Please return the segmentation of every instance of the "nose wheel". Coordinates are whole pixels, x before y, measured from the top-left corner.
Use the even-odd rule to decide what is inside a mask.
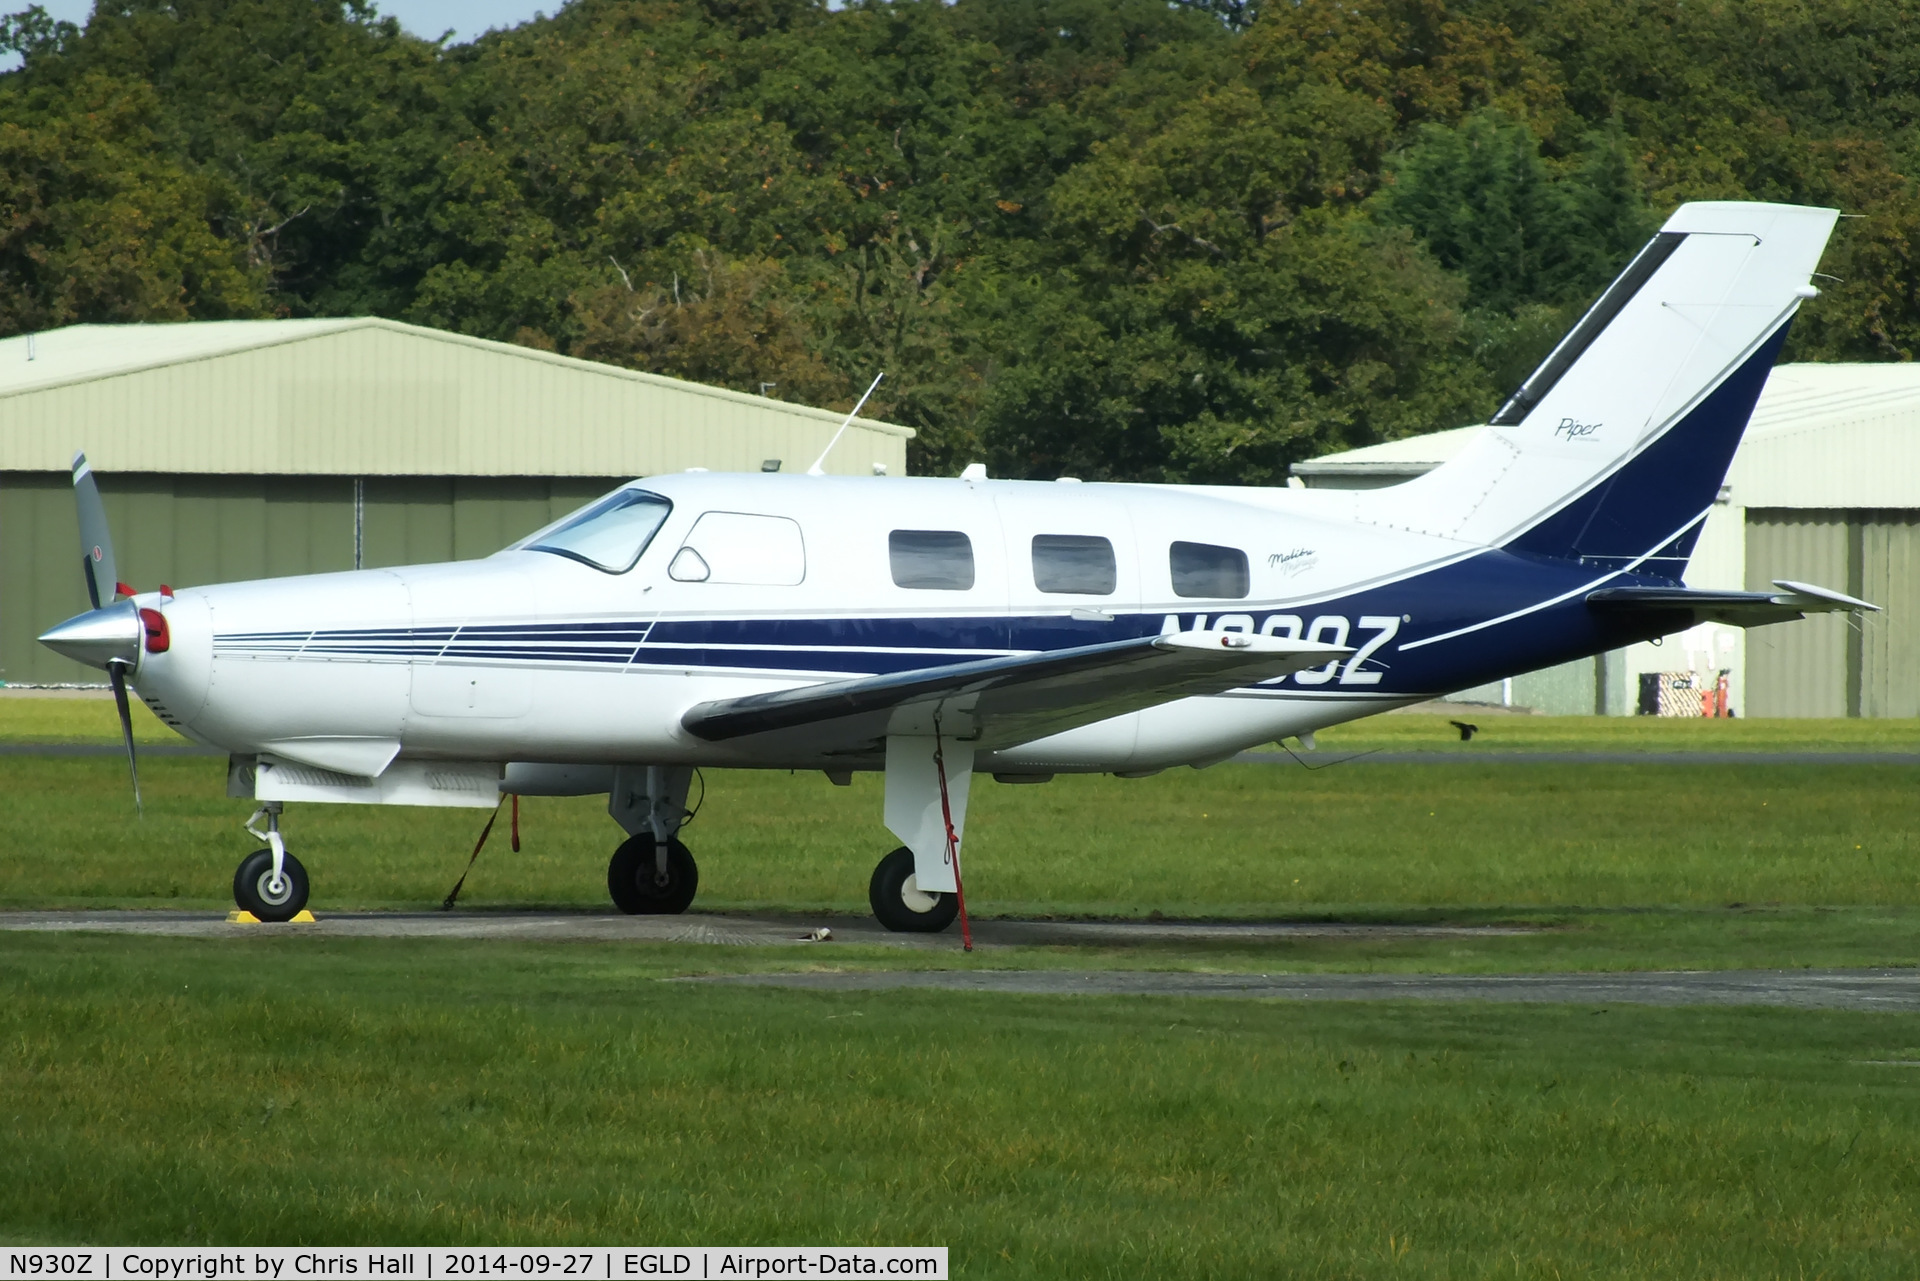
[[[694,771],[689,767],[623,766],[616,769],[609,798],[608,812],[630,837],[618,847],[608,864],[608,893],[619,910],[630,915],[681,914],[690,906],[698,890],[698,869],[687,847],[676,836],[692,815],[685,802]]]
[[[309,897],[309,878],[303,866],[292,854],[283,853],[283,863],[276,881],[272,849],[260,849],[247,856],[239,865],[234,878],[234,898],[237,906],[264,922],[286,922],[305,908]]]
[[[245,828],[254,838],[267,842],[267,848],[257,850],[243,860],[236,871],[234,882],[234,896],[237,907],[264,922],[287,922],[306,907],[309,895],[309,880],[303,865],[287,851],[278,826],[282,805],[275,801],[263,804],[248,821]],[[257,826],[262,819],[267,823],[264,831]]]
[[[879,861],[870,881],[869,898],[874,917],[886,928],[894,932],[938,933],[952,924],[958,912],[957,896],[950,893],[924,891],[918,888],[915,876],[915,861],[911,849],[901,846]]]
[[[698,885],[698,868],[686,846],[676,839],[668,840],[662,859],[654,834],[645,831],[628,839],[615,852],[608,865],[608,889],[615,906],[628,915],[683,914],[696,896]]]

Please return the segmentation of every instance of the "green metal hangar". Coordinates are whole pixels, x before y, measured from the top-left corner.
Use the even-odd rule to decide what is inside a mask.
[[[633,477],[698,468],[733,471],[804,470],[827,446],[844,415],[377,318],[74,327],[0,341],[0,682],[19,684],[97,681],[99,675],[34,643],[39,631],[86,608],[69,466],[74,451],[84,449],[101,481],[123,580],[141,589],[485,556]],[[849,428],[823,466],[830,473],[903,475],[909,428],[862,419]]]
[[[1699,588],[1766,590],[1779,578],[1814,583],[1872,601],[1884,611],[1855,619],[1835,613],[1748,631],[1713,624],[1582,662],[1552,668],[1454,696],[1475,701],[1505,702],[1557,713],[1629,714],[1637,711],[1700,712],[1699,691],[1710,694],[1725,673],[1729,707],[1740,716],[1920,717],[1920,364],[1789,364],[1774,369],[1694,553],[1685,581]],[[1293,466],[1294,483],[1311,487],[1374,488],[1410,480],[1455,456],[1481,427],[1466,427],[1323,457]]]

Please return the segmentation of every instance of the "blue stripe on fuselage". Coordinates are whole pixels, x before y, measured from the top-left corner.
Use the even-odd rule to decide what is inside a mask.
[[[1357,647],[1369,637],[1363,617],[1403,619],[1396,634],[1360,672],[1379,671],[1378,684],[1359,684],[1343,663],[1323,682],[1292,677],[1268,687],[1326,694],[1345,690],[1377,696],[1415,696],[1459,688],[1608,650],[1658,633],[1649,620],[1590,612],[1582,597],[1596,576],[1591,566],[1490,551],[1390,584],[1301,606],[1241,601],[1190,602],[1181,610],[1116,614],[1110,623],[1050,615],[670,619],[650,626],[643,622],[491,624],[453,629],[350,629],[221,636],[217,651],[281,659],[362,657],[430,662],[625,667],[636,669],[777,672],[801,676],[882,674],[934,668],[1014,652],[1045,652],[1178,630],[1237,628],[1332,641],[1344,629],[1346,645]],[[1610,578],[1610,585],[1653,585],[1658,577],[1627,573]],[[1406,650],[1407,642],[1432,639],[1478,625],[1480,629]],[[1484,621],[1517,612],[1519,616],[1489,626]]]

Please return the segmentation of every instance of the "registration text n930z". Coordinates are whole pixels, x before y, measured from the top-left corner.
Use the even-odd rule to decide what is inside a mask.
[[[14,1276],[29,1275],[43,1276],[94,1277],[102,1275],[94,1267],[95,1256],[88,1252],[10,1252],[8,1256],[9,1274]]]

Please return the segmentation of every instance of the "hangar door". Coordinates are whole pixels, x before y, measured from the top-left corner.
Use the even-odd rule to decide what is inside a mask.
[[[1842,509],[1748,509],[1746,527],[1746,576],[1749,590],[1768,590],[1775,579],[1791,579],[1832,587],[1880,605],[1883,611],[1857,620],[1843,615],[1826,615],[1750,631],[1746,644],[1746,698],[1748,715],[1800,717],[1920,717],[1920,531],[1920,512],[1908,510]]]

